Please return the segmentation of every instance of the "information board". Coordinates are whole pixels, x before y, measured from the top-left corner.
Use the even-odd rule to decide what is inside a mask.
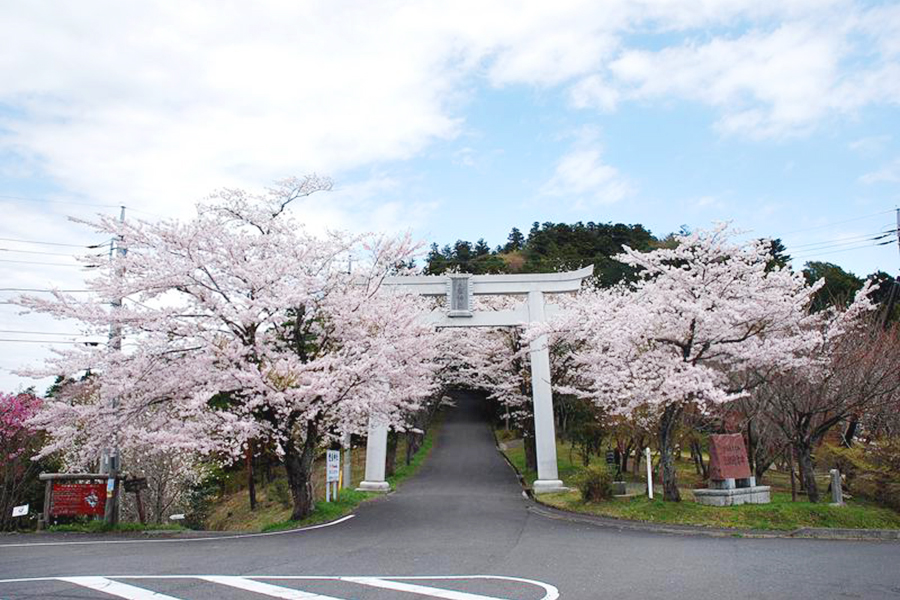
[[[340,450],[326,450],[326,482],[338,482],[340,479]]]
[[[53,483],[50,512],[50,516],[65,516],[88,515],[103,516],[107,497],[105,483]]]

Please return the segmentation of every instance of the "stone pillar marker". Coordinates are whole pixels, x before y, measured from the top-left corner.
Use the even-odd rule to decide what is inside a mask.
[[[830,472],[831,480],[832,502],[832,506],[844,506],[842,490],[842,481],[840,471],[837,469],[831,469]]]
[[[357,491],[375,492],[384,493],[390,491],[390,486],[385,480],[385,466],[387,450],[387,444],[388,426],[378,423],[374,420],[370,420],[366,452],[365,480],[360,483]]]

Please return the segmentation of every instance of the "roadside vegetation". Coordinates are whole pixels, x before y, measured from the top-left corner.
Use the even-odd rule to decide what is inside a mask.
[[[573,452],[571,444],[557,443],[560,478],[572,487],[571,492],[537,495],[537,501],[559,509],[601,516],[658,523],[744,529],[775,530],[793,530],[805,527],[877,529],[900,529],[900,512],[861,497],[845,498],[847,506],[839,507],[807,501],[802,493],[796,502],[791,499],[789,475],[776,469],[768,472],[765,483],[773,487],[771,504],[724,507],[705,506],[693,502],[692,488],[705,487],[702,475],[696,472],[695,464],[689,456],[680,456],[676,462],[680,481],[688,486],[681,489],[684,501],[676,503],[663,501],[656,468],[655,498],[651,501],[646,494],[646,478],[628,472],[620,477],[628,483],[628,496],[619,498],[609,498],[598,502],[585,501],[579,486],[588,470],[606,470],[613,479],[616,467],[606,464],[605,455],[591,455],[588,466]],[[507,439],[501,446],[503,452],[520,473],[528,486],[536,479],[536,472],[526,467],[525,450],[521,439],[513,439],[514,433],[502,429],[497,431],[498,440]],[[827,486],[828,474],[816,473],[820,484]]]

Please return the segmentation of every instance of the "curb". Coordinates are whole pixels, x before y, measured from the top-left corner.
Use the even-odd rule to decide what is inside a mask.
[[[882,541],[893,542],[900,541],[900,529],[848,529],[803,527],[793,530],[763,530],[709,527],[694,525],[665,524],[600,516],[573,512],[557,508],[541,502],[525,483],[524,476],[510,460],[502,450],[494,432],[494,436],[497,450],[515,473],[530,501],[527,510],[531,513],[552,519],[581,523],[624,531],[641,531],[641,532],[714,537],[733,537],[764,539],[810,539],[860,541]]]

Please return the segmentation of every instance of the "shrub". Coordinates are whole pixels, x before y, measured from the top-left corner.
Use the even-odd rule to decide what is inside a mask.
[[[591,467],[584,470],[578,486],[581,494],[582,501],[587,502],[599,502],[611,498],[613,493],[612,484],[612,476],[605,467]]]
[[[283,508],[292,508],[292,499],[287,481],[281,478],[274,481],[270,486],[273,499],[277,501]]]

